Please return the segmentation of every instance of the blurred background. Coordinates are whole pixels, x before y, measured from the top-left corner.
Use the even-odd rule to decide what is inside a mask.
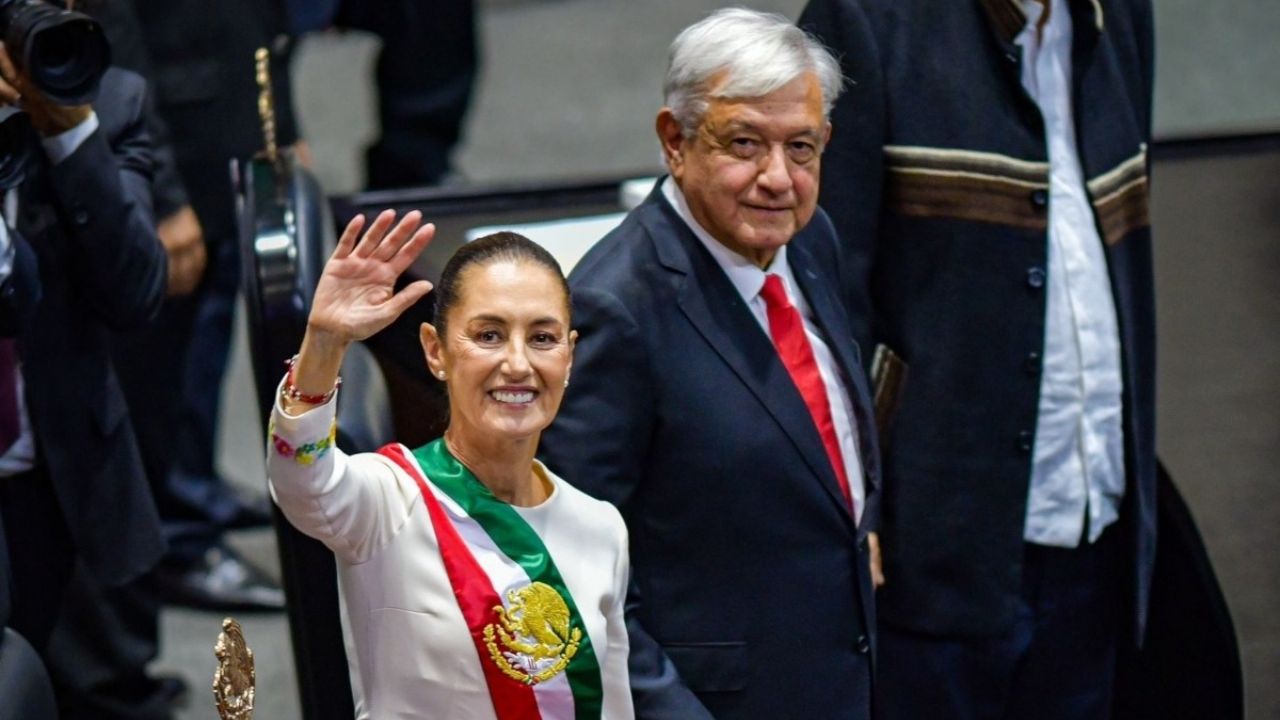
[[[1275,0],[1241,0],[1227,5],[1181,0],[1157,0],[1156,139],[1251,136],[1227,146],[1217,171],[1203,177],[1204,166],[1169,154],[1157,165],[1153,179],[1159,333],[1159,453],[1196,516],[1234,617],[1244,663],[1249,718],[1280,718],[1280,494],[1280,227],[1280,6]],[[653,130],[667,45],[679,30],[724,3],[707,0],[478,0],[481,74],[449,183],[462,185],[655,174],[660,166]],[[347,194],[363,188],[362,152],[378,131],[373,70],[379,40],[368,34],[351,32],[308,35],[296,51],[293,73],[299,122],[314,155],[314,168],[328,194]],[[264,495],[262,420],[258,417],[241,323],[226,384],[219,442],[219,469],[245,493]],[[208,687],[215,664],[212,649],[222,615],[166,608],[159,670],[184,674],[194,690],[182,718],[217,718]],[[290,718],[299,715],[284,615],[240,616],[257,658],[259,718]],[[265,567],[278,568],[270,530],[237,532],[235,545]],[[804,0],[746,3],[796,18]],[[1161,227],[1178,227],[1177,240],[1165,242]]]

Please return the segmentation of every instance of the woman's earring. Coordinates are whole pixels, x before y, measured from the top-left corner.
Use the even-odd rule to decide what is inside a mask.
[[[569,379],[567,376],[566,379],[564,381],[564,387],[566,387],[566,389],[569,385]]]
[[[445,380],[446,376],[446,371],[442,370],[437,373],[438,378],[441,380]]]

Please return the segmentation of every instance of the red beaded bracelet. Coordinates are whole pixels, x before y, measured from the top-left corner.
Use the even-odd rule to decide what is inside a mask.
[[[295,355],[285,361],[287,372],[285,384],[281,391],[282,396],[290,400],[316,405],[324,404],[330,401],[342,384],[341,375],[337,378],[334,387],[325,393],[317,395],[307,395],[298,390],[294,383],[294,369],[299,355]]]

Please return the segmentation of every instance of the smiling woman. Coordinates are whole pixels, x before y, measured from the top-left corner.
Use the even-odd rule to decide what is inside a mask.
[[[450,425],[443,438],[452,453],[486,480],[486,485],[498,498],[516,505],[535,505],[550,492],[545,483],[528,483],[528,462],[533,458],[541,431],[553,421],[567,384],[576,334],[570,328],[569,290],[558,264],[543,248],[516,233],[496,233],[462,247],[445,267],[437,293],[436,327],[425,323],[421,330],[422,343],[433,375],[447,382],[450,400]],[[521,461],[508,464],[507,456],[518,449]]]
[[[444,437],[415,450],[393,443],[376,452],[348,456],[334,446],[334,408],[340,380],[337,375],[346,347],[384,328],[432,287],[422,280],[395,292],[394,283],[432,238],[434,231],[415,211],[396,223],[394,213],[386,211],[361,235],[365,220],[359,216],[347,227],[318,284],[303,345],[283,381],[271,420],[268,462],[273,496],[291,523],[335,551],[347,609],[355,671],[363,696],[355,698],[359,717],[555,718],[631,718],[632,710],[627,673],[628,641],[622,617],[628,571],[625,525],[616,509],[575,490],[534,458],[541,433],[555,417],[569,377],[576,334],[571,328],[568,288],[558,264],[544,249],[518,234],[498,233],[463,246],[445,267],[437,293],[436,324],[423,324],[419,333],[429,371],[448,386],[451,419]]]

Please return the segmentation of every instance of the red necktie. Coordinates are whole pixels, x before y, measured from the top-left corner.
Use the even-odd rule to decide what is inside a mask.
[[[16,372],[17,368],[17,356],[14,339],[0,338],[0,454],[6,452],[18,438],[20,430],[18,407]]]
[[[766,304],[770,333],[781,360],[801,394],[821,437],[841,491],[853,510],[854,504],[832,416],[828,395],[811,346],[805,333],[802,317],[788,298],[780,277],[775,274],[767,274],[761,295]]]

